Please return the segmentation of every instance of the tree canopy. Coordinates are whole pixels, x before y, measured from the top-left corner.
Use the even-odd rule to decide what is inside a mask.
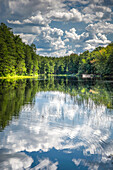
[[[72,55],[56,58],[54,57],[40,56],[36,54],[36,46],[33,44],[29,45],[24,43],[20,37],[18,36],[20,35],[14,35],[11,28],[9,28],[3,23],[1,23],[0,28],[0,77],[4,76],[25,75],[49,74],[75,74],[79,75],[84,74],[90,74],[103,75],[101,76],[108,75],[113,75],[113,43],[110,44],[106,47],[100,47],[96,48],[93,52],[86,51],[79,55],[77,54],[70,54]]]

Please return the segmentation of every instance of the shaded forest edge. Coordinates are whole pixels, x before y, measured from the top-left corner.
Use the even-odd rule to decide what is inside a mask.
[[[40,74],[49,74],[51,75],[64,74],[68,75],[72,74],[77,76],[81,76],[83,74],[92,74],[97,76],[97,75],[105,77],[105,76],[109,76],[109,77],[113,76],[113,43],[110,44],[106,47],[99,47],[92,51],[93,52],[86,51],[79,55],[77,54],[70,54],[72,55],[57,58],[53,57],[46,57],[40,56],[36,54],[36,46],[33,44],[29,45],[22,42],[22,39],[18,36],[20,35],[14,35],[11,28],[7,27],[4,23],[1,23],[0,28],[0,77],[19,76],[36,76]]]

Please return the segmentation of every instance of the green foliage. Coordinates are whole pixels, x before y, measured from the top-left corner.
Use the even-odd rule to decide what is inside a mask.
[[[106,47],[98,47],[93,51],[92,52],[86,51],[79,55],[75,54],[71,54],[71,55],[58,58],[52,57],[46,57],[40,56],[36,54],[36,48],[35,44],[27,45],[21,41],[23,40],[17,35],[14,35],[11,29],[7,27],[4,23],[1,23],[0,28],[0,77],[4,76],[25,75],[49,74],[75,74],[79,75],[86,74],[90,74],[106,76],[112,76],[113,74],[113,43],[110,44]]]
[[[87,74],[92,74],[105,76],[106,75],[110,76],[109,75],[113,76],[112,66],[113,64],[113,56],[112,58],[113,52],[113,43],[112,43],[110,44],[106,47],[99,47],[95,49],[95,50],[90,53],[86,52],[88,53],[84,52],[84,53],[80,55],[81,59],[79,63],[79,67],[78,71],[79,75],[82,74],[86,73]]]
[[[27,45],[21,41],[23,40],[18,36],[13,34],[13,33],[11,30],[11,28],[9,28],[3,23],[1,23],[0,28],[0,76],[6,76],[23,75],[37,75],[38,73],[38,61],[36,53],[36,48],[34,44],[30,45],[32,46]]]

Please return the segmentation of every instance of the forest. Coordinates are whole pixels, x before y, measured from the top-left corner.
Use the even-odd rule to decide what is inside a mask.
[[[105,76],[112,76],[113,74],[113,43],[111,43],[106,47],[98,47],[94,50],[92,52],[86,51],[79,55],[77,54],[70,54],[72,55],[57,58],[55,57],[39,56],[41,55],[36,54],[36,46],[33,44],[29,45],[24,43],[20,37],[19,35],[14,35],[12,30],[13,29],[8,27],[3,23],[1,23],[0,26],[0,77],[14,76],[16,75],[20,76],[21,75],[25,76],[28,75],[33,76],[31,75],[48,74],[73,74],[79,76],[83,74],[91,74]]]

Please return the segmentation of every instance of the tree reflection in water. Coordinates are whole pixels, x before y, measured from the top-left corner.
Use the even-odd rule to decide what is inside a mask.
[[[12,163],[13,158],[17,160],[17,167],[24,168],[29,167],[22,163],[22,159],[18,158],[25,156],[30,168],[34,167],[38,169],[50,167],[55,169],[65,167],[65,166],[62,162],[64,158],[67,159],[68,166],[72,169],[79,166],[80,168],[87,167],[94,169],[102,168],[107,166],[112,167],[112,163],[113,145],[112,139],[113,135],[112,131],[113,117],[112,103],[113,89],[113,84],[111,83],[101,81],[79,81],[75,79],[61,78],[51,78],[53,79],[39,80],[35,80],[28,79],[13,81],[1,81],[0,91],[1,91],[0,103],[1,107],[0,122],[1,131],[0,136],[1,140],[0,145],[1,150],[6,148],[6,153],[0,151],[1,157],[4,153],[5,156],[3,160],[0,159],[0,167],[3,167],[5,162],[9,167],[13,167]]]

